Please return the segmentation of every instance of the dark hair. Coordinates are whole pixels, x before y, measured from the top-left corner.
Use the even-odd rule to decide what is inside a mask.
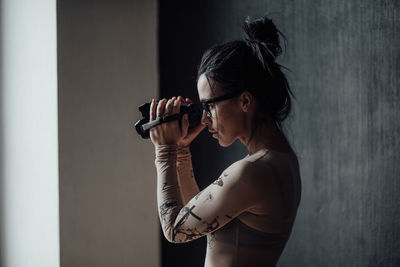
[[[226,43],[215,45],[204,53],[200,64],[198,68],[197,79],[204,73],[207,79],[212,78],[224,92],[238,92],[249,91],[258,101],[257,109],[255,118],[256,122],[264,122],[273,121],[281,130],[281,123],[289,115],[291,108],[291,95],[293,96],[286,78],[281,69],[283,67],[274,60],[283,52],[280,43],[280,37],[286,42],[285,36],[277,29],[272,20],[265,16],[251,22],[249,17],[246,18],[243,25],[243,29],[246,35],[245,39],[231,41]]]

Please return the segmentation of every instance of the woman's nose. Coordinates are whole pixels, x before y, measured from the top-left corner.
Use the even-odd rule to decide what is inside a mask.
[[[202,123],[207,125],[208,127],[210,120],[210,118],[208,117],[206,112],[204,111],[206,110],[203,110],[201,120]]]

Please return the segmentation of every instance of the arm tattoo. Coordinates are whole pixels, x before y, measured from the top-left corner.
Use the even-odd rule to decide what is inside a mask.
[[[227,173],[223,173],[219,178],[212,183],[212,184],[217,185],[222,187],[223,186],[223,182],[222,178],[224,178],[228,176],[228,175]]]
[[[192,241],[190,240],[197,239],[195,238],[202,235],[200,231],[199,232],[196,228],[192,229],[188,228],[186,229],[176,229],[175,232],[176,232],[174,238],[175,239],[177,234],[180,234],[184,236],[183,238],[178,241],[182,242],[187,241]]]
[[[185,207],[179,212],[181,213],[186,212],[174,227],[172,235],[173,240],[175,240],[175,236],[179,233],[185,234],[186,236],[188,235],[184,230],[180,229],[179,229],[181,225],[183,225],[190,215],[191,215],[197,219],[197,220],[201,221],[201,218],[192,212],[192,210],[197,206],[193,205],[191,208]],[[197,233],[199,232],[195,229],[192,231],[196,231]],[[193,235],[192,239],[194,237]],[[189,230],[191,229],[186,229]]]
[[[202,232],[195,228],[191,229],[190,228],[184,229],[181,228],[181,227],[189,217],[191,215],[195,218],[200,221],[202,221],[202,219],[194,213],[191,211],[195,208],[195,204],[190,208],[185,207],[187,208],[182,209],[180,213],[186,212],[176,225],[173,230],[173,240],[176,240],[177,235],[180,234],[184,236],[178,241],[182,242],[186,241],[190,241],[205,234],[206,233],[212,232],[219,227],[218,216],[212,221],[209,223],[205,221],[201,222],[206,225],[206,229]]]
[[[195,197],[196,201],[198,199],[203,191],[200,191]]]
[[[172,202],[164,202],[160,207],[160,216],[162,220],[164,223],[167,222],[166,216],[172,213],[174,208],[178,205],[176,201]]]
[[[207,236],[207,244],[209,249],[212,249],[214,246],[215,241],[215,237],[214,232],[208,235]]]
[[[213,197],[211,193],[209,193],[206,199],[205,200],[205,201],[212,200],[213,200]]]
[[[219,178],[212,183],[212,184],[217,185],[222,187],[223,186],[223,182],[220,176]]]
[[[213,231],[219,227],[218,216],[210,223],[207,222],[203,222],[208,225],[207,226],[206,232],[211,232]]]

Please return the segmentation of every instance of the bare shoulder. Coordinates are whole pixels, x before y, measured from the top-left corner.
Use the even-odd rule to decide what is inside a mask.
[[[245,188],[250,189],[256,190],[262,188],[265,190],[265,186],[270,182],[273,175],[273,170],[270,164],[270,159],[266,156],[266,152],[261,152],[256,155],[253,155],[242,159],[234,163],[225,170],[227,173],[234,174],[233,176],[236,182],[242,186],[247,187]]]

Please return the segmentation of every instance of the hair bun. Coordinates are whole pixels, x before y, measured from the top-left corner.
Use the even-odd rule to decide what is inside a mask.
[[[250,43],[259,42],[264,44],[273,55],[275,59],[277,57],[282,53],[282,47],[281,49],[279,35],[281,35],[284,39],[284,35],[278,30],[274,24],[271,19],[266,16],[263,17],[252,21],[251,22],[250,17],[246,17],[244,23],[243,28],[247,36],[246,41]]]

